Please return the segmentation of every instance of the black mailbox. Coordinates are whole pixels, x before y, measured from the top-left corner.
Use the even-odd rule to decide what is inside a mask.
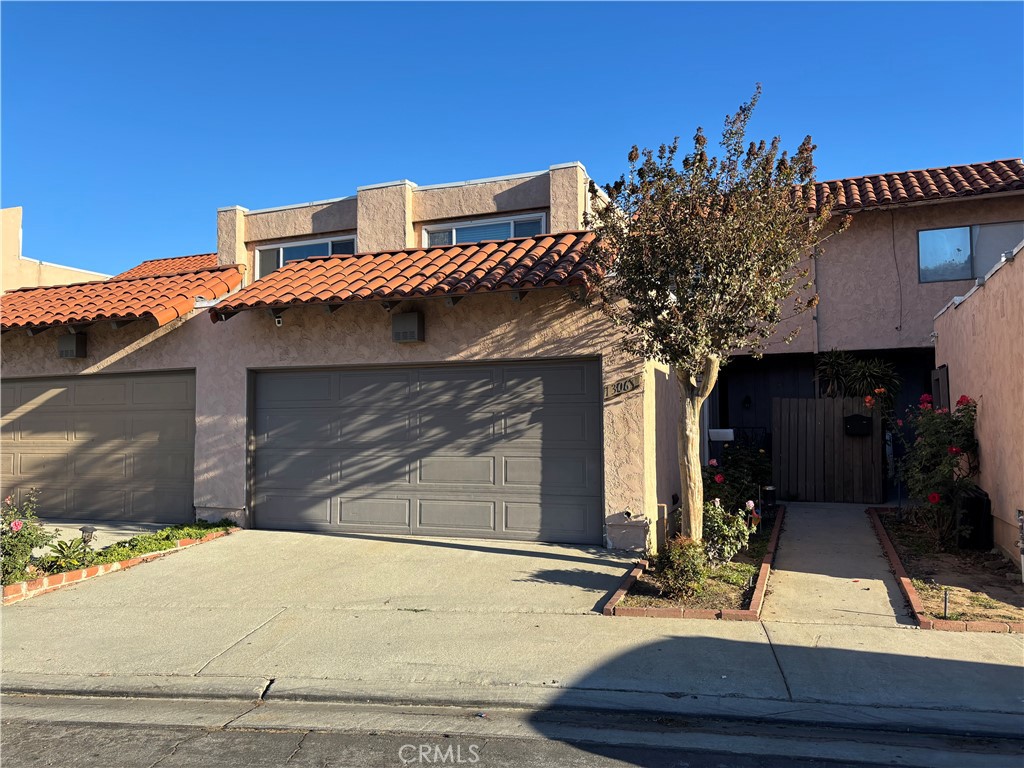
[[[844,418],[844,431],[846,436],[856,437],[871,436],[873,429],[873,418],[863,415],[851,415]]]

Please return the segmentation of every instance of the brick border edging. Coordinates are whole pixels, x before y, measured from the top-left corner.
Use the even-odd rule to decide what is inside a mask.
[[[761,613],[786,509],[784,505],[779,505],[776,515],[776,519],[768,543],[767,550],[759,568],[758,576],[748,609],[691,609],[680,607],[637,607],[617,606],[647,566],[649,561],[641,560],[626,574],[618,588],[603,607],[602,614],[606,616],[694,619],[713,619],[743,621],[758,621]]]
[[[199,539],[180,539],[174,542],[174,547],[141,555],[127,560],[92,566],[82,569],[42,577],[5,586],[3,590],[2,605],[5,606],[59,589],[63,587],[113,572],[124,570],[140,564],[195,545],[203,543],[243,530],[237,526],[223,531],[212,532]]]
[[[912,617],[920,629],[928,630],[965,632],[1010,633],[1024,633],[1024,622],[970,621],[956,621],[930,618],[925,612],[918,593],[913,585],[879,516],[878,511],[892,509],[885,507],[871,507],[866,510],[901,591],[910,606]]]

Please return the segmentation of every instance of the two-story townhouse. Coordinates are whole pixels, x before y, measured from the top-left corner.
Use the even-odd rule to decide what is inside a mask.
[[[217,211],[217,254],[147,262],[106,282],[6,294],[3,301],[3,482],[23,493],[37,485],[49,516],[151,520],[230,517],[258,527],[346,532],[474,536],[643,547],[653,521],[679,491],[672,422],[677,402],[665,367],[626,356],[604,314],[577,301],[599,275],[584,251],[592,235],[581,230],[590,183],[583,165],[570,163],[536,173],[421,187],[407,181],[361,187],[351,197],[261,210],[232,207]]]
[[[778,341],[770,345],[762,359],[736,355],[724,369],[708,406],[708,421],[712,428],[732,429],[737,439],[748,439],[766,448],[771,446],[773,397],[815,397],[819,393],[814,369],[821,353],[840,349],[860,358],[879,358],[891,364],[903,382],[895,410],[900,412],[932,389],[935,366],[933,318],[955,296],[964,294],[1006,253],[1024,239],[1024,165],[1020,158],[924,170],[896,172],[819,183],[818,200],[832,196],[835,214],[851,216],[849,229],[824,244],[821,257],[806,261],[818,306],[783,323],[779,337],[798,326],[799,333],[790,345]],[[936,396],[949,394],[945,388],[936,386]]]

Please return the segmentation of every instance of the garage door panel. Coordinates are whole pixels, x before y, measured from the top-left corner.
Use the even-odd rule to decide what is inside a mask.
[[[576,541],[580,543],[593,540],[593,522],[596,518],[594,505],[583,502],[575,502],[570,499],[559,498],[537,501],[509,501],[504,505],[505,527],[508,531],[530,534],[538,538],[556,537],[569,542]]]
[[[418,506],[418,527],[437,529],[448,531],[473,531],[478,533],[495,531],[495,505],[494,501],[474,500],[457,501],[442,499],[420,499]]]
[[[344,498],[339,500],[339,521],[340,525],[398,528],[408,529],[410,525],[410,511],[411,505],[409,499],[363,498]]]
[[[128,436],[128,416],[121,414],[110,414],[98,413],[76,415],[72,417],[73,429],[73,437],[76,442],[101,442],[126,440]]]
[[[139,480],[186,481],[191,477],[193,470],[191,454],[182,452],[177,453],[165,451],[157,453],[147,453],[132,456],[132,479]]]
[[[260,415],[257,427],[257,442],[259,446],[267,445],[275,448],[302,447],[312,444],[336,444],[340,437],[340,426],[338,418],[325,418],[324,412],[315,410],[298,410],[284,409],[270,411]]]
[[[412,373],[408,371],[381,370],[377,371],[339,373],[340,399],[345,406],[378,406],[382,403],[408,402],[412,397]]]
[[[155,522],[179,519],[186,519],[191,516],[192,510],[191,498],[186,493],[167,490],[154,490],[150,491],[131,492],[131,513],[134,520]]]
[[[129,402],[128,391],[130,383],[123,381],[111,381],[100,383],[78,383],[74,388],[74,405],[79,406],[102,405],[104,406],[125,405]]]
[[[163,410],[176,408],[189,409],[194,408],[194,387],[191,382],[180,377],[153,377],[145,379],[137,379],[131,382],[131,402],[136,405],[159,405]]]
[[[194,416],[191,411],[170,417],[167,413],[155,414],[134,413],[130,415],[128,419],[130,439],[137,442],[156,442],[164,446],[186,446],[191,450],[194,443]]]
[[[303,386],[282,383],[283,378],[308,379],[309,371],[258,373],[255,384],[254,517],[259,527],[384,532],[593,543],[600,543],[602,504],[599,365],[593,361],[551,363],[465,364],[439,366],[323,371],[316,374],[334,377],[336,398],[315,404],[302,399]],[[310,499],[290,506],[279,500],[305,491]],[[340,424],[340,440],[331,444],[325,424]],[[336,474],[324,456],[335,457],[339,463]],[[273,398],[262,392],[267,381],[275,388]],[[281,399],[290,391],[293,403]]]
[[[4,477],[13,477],[14,474],[15,458],[14,454],[8,453],[0,454],[0,474]]]
[[[302,408],[315,403],[328,403],[333,401],[332,390],[332,374],[328,372],[297,373],[269,373],[261,374],[260,386],[257,395],[257,407],[264,406],[283,408]]]
[[[331,525],[331,499],[327,497],[284,491],[259,495],[257,501],[260,511],[260,526],[264,528],[292,530],[306,530]]]
[[[20,440],[28,442],[35,441],[41,442],[50,441],[68,441],[71,430],[71,414],[25,414],[13,422],[17,427]]]
[[[429,484],[443,484],[457,486],[482,485],[495,485],[495,458],[490,456],[483,457],[479,456],[430,456],[419,460],[419,482]]]
[[[0,462],[0,476],[4,485],[22,495],[33,486],[40,490],[39,514],[45,518],[131,520],[154,522],[184,522],[193,519],[194,443],[194,375],[190,372],[169,374],[107,375],[3,382],[0,387],[5,394],[3,416],[18,438],[4,443],[12,461]]]
[[[128,477],[128,452],[98,451],[72,454],[72,477],[84,478],[99,477],[122,481]]]

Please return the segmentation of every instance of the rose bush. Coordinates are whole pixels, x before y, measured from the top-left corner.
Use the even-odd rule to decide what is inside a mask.
[[[38,492],[31,488],[20,505],[16,503],[13,496],[5,497],[0,505],[0,572],[4,586],[34,577],[32,561],[32,549],[46,546],[55,538],[54,534],[47,533],[39,523],[36,515]]]

